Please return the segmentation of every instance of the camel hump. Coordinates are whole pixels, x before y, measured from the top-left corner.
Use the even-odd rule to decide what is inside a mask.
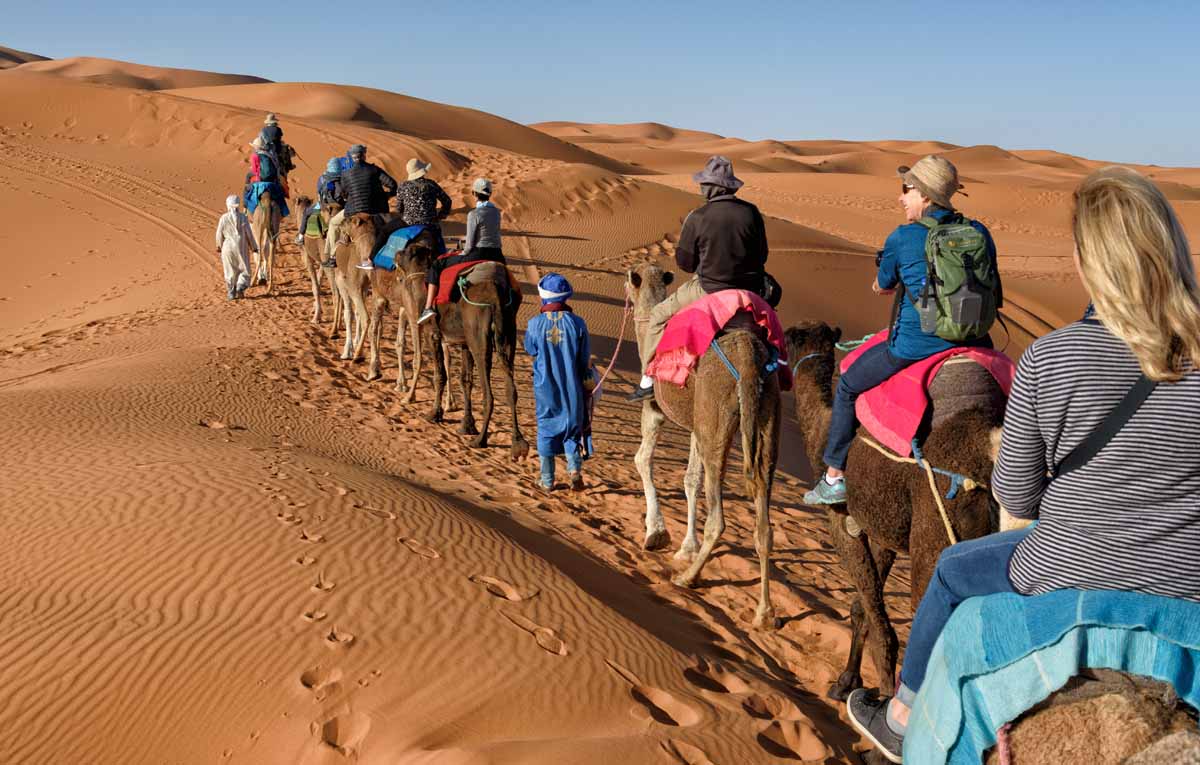
[[[987,368],[965,356],[959,356],[946,360],[929,386],[929,396],[932,403],[932,423],[934,427],[956,414],[971,409],[979,409],[999,415],[1003,414],[1006,398],[1002,388]]]

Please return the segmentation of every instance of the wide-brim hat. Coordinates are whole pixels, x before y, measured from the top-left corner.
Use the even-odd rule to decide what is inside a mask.
[[[928,155],[911,166],[899,166],[896,171],[905,183],[915,187],[927,198],[935,204],[946,209],[954,209],[951,197],[962,187],[958,180],[957,168],[948,160],[936,155]]]
[[[713,185],[736,191],[743,186],[743,182],[734,175],[732,163],[726,156],[715,155],[709,158],[704,168],[692,176],[695,182],[702,185]]]
[[[256,150],[262,150],[265,145],[260,135],[251,141],[249,145]]]
[[[424,162],[417,158],[411,158],[406,165],[407,176],[408,180],[416,180],[425,177],[432,165],[432,163]]]
[[[264,120],[264,125],[277,125],[277,116],[273,113],[268,113]]]

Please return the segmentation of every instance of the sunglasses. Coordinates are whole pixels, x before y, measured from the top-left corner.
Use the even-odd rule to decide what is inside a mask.
[[[902,183],[902,194],[906,194],[910,191],[917,187],[906,183]]]

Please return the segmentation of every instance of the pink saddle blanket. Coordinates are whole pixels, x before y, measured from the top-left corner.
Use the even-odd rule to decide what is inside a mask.
[[[993,349],[961,347],[947,350],[912,364],[880,385],[861,394],[856,400],[856,415],[859,422],[879,442],[901,456],[911,456],[913,440],[930,404],[928,387],[946,360],[956,356],[964,356],[988,369],[1007,397],[1010,392],[1016,367],[1006,355]],[[866,343],[850,353],[842,360],[840,368],[843,373],[869,348],[885,341],[889,331],[885,329],[872,336]]]
[[[654,357],[647,369],[647,374],[657,380],[684,386],[700,358],[710,350],[711,343],[730,320],[741,311],[748,312],[755,323],[763,329],[767,340],[777,350],[781,389],[790,390],[792,386],[791,372],[788,367],[783,328],[774,310],[759,296],[749,291],[731,289],[709,294],[682,309],[669,320]]]

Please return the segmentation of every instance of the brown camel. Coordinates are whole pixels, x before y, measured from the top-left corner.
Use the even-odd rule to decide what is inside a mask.
[[[266,283],[266,294],[273,294],[274,282],[273,278],[276,244],[281,218],[280,209],[269,192],[265,192],[261,196],[252,218],[252,231],[260,249],[253,258],[252,282],[258,284]]]
[[[342,306],[343,326],[347,332],[340,359],[360,361],[367,334],[368,315],[365,298],[365,291],[370,282],[372,272],[357,268],[357,264],[371,255],[376,249],[376,235],[383,225],[382,217],[378,222],[371,214],[359,213],[347,217],[341,235],[347,238],[351,246],[335,246],[336,267],[333,271],[333,284],[337,295],[335,302]]]
[[[445,345],[464,348],[460,378],[463,395],[463,417],[459,429],[459,433],[476,436],[471,445],[478,448],[486,447],[494,402],[491,381],[493,354],[498,356],[505,375],[507,397],[511,414],[512,439],[510,453],[513,462],[522,459],[528,454],[529,447],[520,430],[517,414],[514,367],[517,336],[516,319],[521,297],[519,292],[510,290],[507,270],[502,264],[483,262],[472,269],[470,283],[463,288],[460,300],[437,306],[438,317],[431,325],[435,381],[431,422],[441,422],[443,417],[443,393],[447,380]],[[483,395],[482,423],[477,430],[472,410],[471,391],[473,380],[472,363],[479,374]]]
[[[396,343],[398,366],[397,390],[407,392],[402,403],[410,403],[415,395],[416,381],[420,374],[421,359],[420,326],[416,323],[425,295],[425,275],[434,244],[432,231],[426,230],[407,244],[403,251],[396,254],[397,270],[375,269],[371,272],[372,298],[369,305],[368,337],[371,343],[368,355],[368,380],[378,379],[380,375],[380,354],[383,320],[389,309],[395,309],[398,315]],[[405,384],[404,343],[406,330],[411,331],[414,348],[414,384],[410,387]]]
[[[693,587],[724,529],[722,486],[730,446],[740,426],[742,437],[743,471],[755,508],[755,545],[760,565],[760,596],[753,623],[754,628],[775,626],[769,590],[772,535],[768,511],[778,453],[781,413],[781,395],[778,375],[764,371],[770,359],[768,348],[757,332],[747,328],[728,327],[717,343],[738,373],[738,380],[713,352],[702,357],[684,387],[656,382],[654,400],[643,404],[641,423],[642,440],[635,459],[647,499],[646,534],[643,547],[657,550],[670,543],[653,484],[653,453],[665,417],[691,432],[690,456],[683,483],[688,506],[688,529],[676,558],[690,559],[690,565],[672,579],[677,585]],[[653,307],[664,300],[674,275],[651,263],[644,263],[628,272],[626,289],[630,291],[639,348],[645,344],[645,318]],[[708,508],[702,544],[697,545],[695,529],[698,488],[703,477]]]
[[[304,235],[300,249],[306,271],[309,277],[313,296],[313,315],[310,323],[319,325],[321,321],[322,305],[320,290],[320,285],[323,273],[329,280],[331,293],[335,293],[332,287],[332,269],[326,269],[322,267],[324,237]],[[312,203],[307,197],[300,197],[297,201],[298,209],[303,210]],[[327,225],[329,216],[326,210],[322,209],[315,213],[320,216],[322,221]],[[302,217],[297,219],[297,227],[302,224]],[[334,310],[336,314],[337,307],[335,298]]]
[[[914,612],[927,586],[940,552],[951,543],[924,472],[913,465],[892,461],[859,438],[849,450],[846,505],[827,507],[829,530],[833,544],[859,596],[851,604],[852,641],[846,669],[829,691],[830,698],[843,700],[851,690],[863,686],[860,672],[864,642],[870,648],[884,694],[893,695],[899,643],[884,606],[883,588],[898,552],[907,552],[911,558],[911,601]],[[931,464],[982,482],[990,481],[1006,397],[987,371],[973,363],[946,364],[930,386],[934,413],[921,449]],[[842,332],[819,322],[805,322],[786,330],[789,358],[795,369],[795,408],[805,439],[810,463],[817,471],[830,427],[835,346]],[[954,500],[943,500],[958,541],[979,537],[997,530],[997,506],[987,490],[960,491]],[[938,478],[940,491],[947,491],[948,479]]]

